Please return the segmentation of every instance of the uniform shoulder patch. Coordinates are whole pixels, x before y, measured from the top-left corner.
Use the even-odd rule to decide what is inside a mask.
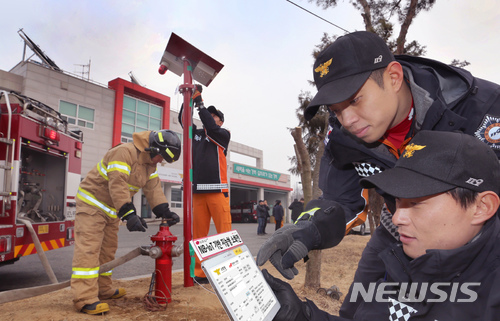
[[[491,115],[486,115],[480,125],[474,133],[474,136],[483,142],[487,144],[492,148],[496,149],[500,149],[500,117],[496,117]]]

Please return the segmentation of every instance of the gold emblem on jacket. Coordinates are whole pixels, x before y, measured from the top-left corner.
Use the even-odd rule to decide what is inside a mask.
[[[405,148],[405,154],[404,152],[403,157],[409,158],[413,156],[415,151],[420,150],[421,150],[427,146],[423,145],[417,145],[413,143],[409,145]]]

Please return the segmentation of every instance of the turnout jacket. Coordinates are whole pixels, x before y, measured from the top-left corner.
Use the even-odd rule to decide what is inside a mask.
[[[193,193],[212,193],[217,192],[228,193],[227,161],[226,159],[227,151],[230,140],[230,132],[227,130],[218,126],[208,110],[203,107],[199,109],[199,115],[204,127],[199,130],[193,123],[193,140],[192,144],[193,156]]]
[[[366,294],[364,299],[359,295],[353,299],[362,301],[352,319],[330,315],[320,310],[310,301],[303,303],[309,306],[310,320],[318,321],[327,320],[399,320],[414,321],[418,320],[451,321],[461,320],[480,321],[498,320],[500,313],[500,268],[500,222],[497,216],[493,216],[485,225],[478,235],[468,244],[453,250],[428,250],[426,254],[412,260],[407,257],[399,244],[394,244],[380,253],[386,272],[383,277],[373,280],[371,286],[374,291],[365,285]],[[352,299],[348,295],[344,302]],[[377,290],[384,293],[377,294]],[[376,299],[378,296],[384,300]]]
[[[454,67],[430,59],[401,55],[395,58],[403,66],[405,77],[412,93],[414,104],[414,115],[411,129],[407,137],[412,137],[420,130],[461,131],[476,137],[490,146],[500,158],[500,85],[474,77],[466,70]],[[362,190],[358,182],[360,178],[372,175],[394,166],[397,158],[381,143],[366,144],[342,128],[337,119],[330,122],[331,129],[320,168],[320,187],[323,192],[323,198],[336,201],[343,205],[346,215],[346,222],[349,227],[366,206],[366,201],[362,197]],[[386,199],[387,204],[391,209],[393,202],[390,197],[382,194]]]
[[[143,191],[152,209],[161,203],[168,203],[161,186],[161,182],[156,171],[156,164],[152,162],[150,153],[143,150],[149,146],[149,140],[150,130],[133,134],[133,142],[123,144],[113,147],[104,155],[102,160],[89,172],[80,184],[77,195],[77,199],[84,202],[89,205],[97,207],[112,218],[116,218],[118,210],[126,203],[131,202],[132,197],[142,188]]]

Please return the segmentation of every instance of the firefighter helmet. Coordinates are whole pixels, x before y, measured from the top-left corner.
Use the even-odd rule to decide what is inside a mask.
[[[178,135],[173,132],[169,130],[161,130],[157,131],[152,131],[150,134],[149,141],[151,154],[151,158],[160,155],[169,163],[171,163],[178,160],[180,156],[181,150],[181,143]]]

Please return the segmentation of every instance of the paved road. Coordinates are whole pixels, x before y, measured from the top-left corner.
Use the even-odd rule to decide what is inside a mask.
[[[44,285],[51,283],[39,259],[37,253],[23,258],[11,265],[4,266],[0,266],[0,291]],[[159,229],[159,221],[147,223],[149,227],[146,233],[134,232],[128,232],[125,226],[120,226],[119,237],[119,246],[116,255],[117,258],[142,245],[149,245],[152,243],[150,237],[155,234]],[[113,270],[113,279],[127,278],[139,276],[150,276],[154,269],[155,264],[152,258],[145,256],[140,256],[118,267]],[[71,264],[73,252],[73,246],[45,252],[59,282],[63,282],[69,280],[71,276]],[[274,229],[274,224],[268,224],[266,231],[270,234],[263,236],[257,236],[257,223],[234,223],[232,228],[237,230],[243,241],[248,247],[253,255],[256,256],[259,249],[265,240],[269,238]],[[183,228],[182,224],[178,224],[170,228],[171,233],[179,238],[175,244],[182,244],[183,236]],[[183,256],[174,258],[173,271],[183,270]],[[214,225],[211,225],[210,234],[217,234]]]

